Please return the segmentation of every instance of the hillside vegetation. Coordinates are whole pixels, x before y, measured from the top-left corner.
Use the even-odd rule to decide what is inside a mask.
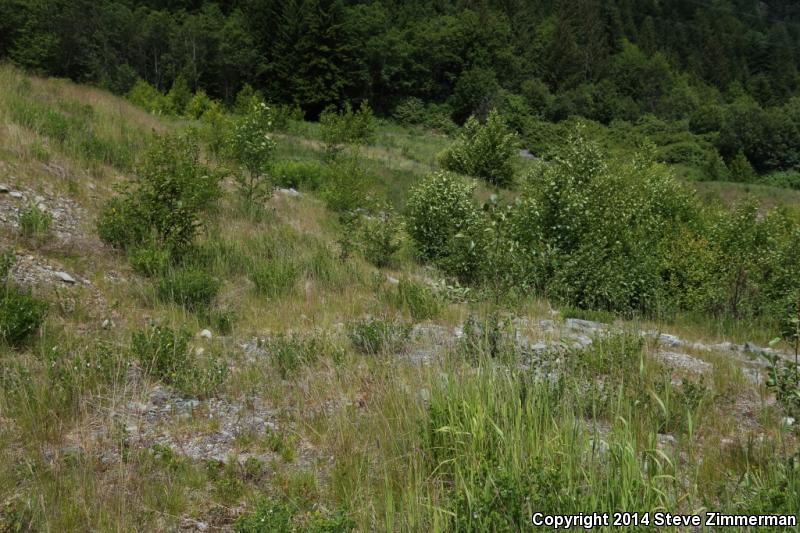
[[[188,100],[204,107],[195,119],[155,113],[98,89],[33,76],[5,64],[0,72],[0,243],[3,248],[0,326],[0,531],[527,531],[531,512],[651,511],[795,514],[800,506],[797,425],[800,407],[796,361],[800,236],[794,197],[768,189],[721,188],[721,201],[703,201],[713,188],[698,194],[647,148],[617,152],[595,142],[589,124],[577,125],[546,161],[518,156],[517,138],[497,112],[450,135],[375,118],[369,105],[329,110],[313,123],[247,89],[228,108],[193,92]]]

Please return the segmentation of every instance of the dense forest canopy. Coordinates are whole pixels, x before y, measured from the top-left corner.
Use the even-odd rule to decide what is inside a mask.
[[[800,160],[800,105],[795,99],[800,81],[800,6],[794,1],[716,0],[549,0],[455,1],[234,0],[221,2],[109,0],[1,0],[0,5],[0,56],[42,73],[96,83],[123,94],[140,78],[164,92],[178,80],[230,104],[245,83],[261,91],[268,101],[298,105],[313,119],[328,105],[367,100],[379,114],[443,115],[461,124],[471,113],[481,116],[493,107],[501,109],[521,134],[531,125],[528,117],[554,122],[577,115],[605,124],[653,115],[665,121],[687,120],[692,134],[713,134],[712,142],[729,165],[741,152],[757,171],[796,170]]]

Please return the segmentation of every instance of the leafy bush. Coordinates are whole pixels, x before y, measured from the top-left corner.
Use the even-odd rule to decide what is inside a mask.
[[[174,110],[171,101],[154,87],[142,79],[138,79],[128,92],[126,96],[129,101],[135,105],[143,108],[152,113],[159,114],[173,114]]]
[[[384,211],[372,217],[361,217],[359,220],[358,239],[362,253],[369,262],[378,267],[384,267],[390,264],[392,257],[400,248],[399,234],[400,228],[399,222],[391,209],[387,207]]]
[[[0,340],[12,346],[20,346],[33,334],[37,331],[43,321],[48,307],[46,303],[35,298],[21,289],[10,285],[5,284],[0,286]]]
[[[211,99],[204,90],[199,89],[186,104],[184,111],[184,113],[188,118],[198,119],[202,118],[206,113],[219,108],[219,103]]]
[[[479,209],[473,197],[474,185],[454,175],[444,172],[438,172],[428,176],[411,191],[406,208],[407,230],[414,241],[423,259],[434,261],[443,266],[447,272],[467,279],[475,269],[479,259],[473,237],[479,234],[482,220]]]
[[[488,183],[501,187],[506,187],[512,184],[513,178],[513,172],[512,158],[515,153],[516,141],[515,135],[509,132],[501,115],[496,111],[492,111],[489,115],[485,124],[481,125],[475,117],[470,117],[465,124],[459,140],[443,152],[440,158],[440,163],[443,168],[454,172],[484,178]]]
[[[220,175],[204,167],[199,160],[199,147],[194,139],[187,137],[182,138],[165,136],[159,139],[148,154],[138,171],[136,181],[124,188],[122,194],[111,200],[102,211],[97,226],[99,236],[105,242],[121,249],[125,249],[140,245],[151,238],[157,247],[169,249],[177,258],[191,245],[201,223],[201,215],[209,209],[218,196]]]
[[[297,161],[285,160],[276,162],[271,169],[271,177],[276,186],[287,188],[314,190],[320,187],[326,172],[325,166],[314,160],[306,161]]]
[[[368,194],[369,178],[358,157],[354,154],[347,157],[339,157],[330,165],[321,189],[321,195],[328,208],[338,213],[348,213],[365,207],[369,199]]]
[[[405,278],[401,278],[396,288],[396,293],[393,298],[397,306],[408,311],[414,320],[424,320],[436,317],[441,311],[442,306],[439,298],[435,292],[430,288],[422,284],[409,280]]]
[[[400,320],[391,320],[379,318],[369,318],[356,321],[349,325],[348,336],[355,349],[365,354],[375,354],[401,351],[409,339],[412,326]]]
[[[25,210],[20,213],[19,218],[19,223],[22,234],[26,237],[33,238],[42,238],[48,233],[52,225],[53,221],[52,215],[44,211],[35,204],[30,204]]]
[[[280,258],[275,258],[254,267],[250,273],[250,278],[259,293],[269,298],[276,298],[290,292],[294,287],[299,275],[298,269],[291,260]]]
[[[357,111],[353,111],[352,107],[348,101],[341,111],[332,106],[326,108],[320,116],[319,121],[322,132],[322,139],[325,145],[328,158],[334,158],[347,145],[365,144],[372,142],[375,134],[374,116],[367,101],[363,101]]]
[[[159,298],[164,301],[171,301],[192,311],[208,307],[220,289],[220,282],[208,273],[197,269],[185,269],[173,272],[160,280],[157,289]]]
[[[169,268],[171,261],[171,257],[168,250],[160,249],[153,245],[142,245],[129,250],[128,255],[128,259],[134,271],[144,276],[151,277],[161,275]]]
[[[295,510],[285,503],[272,500],[264,500],[257,505],[253,512],[240,516],[234,523],[233,528],[236,533],[289,533],[293,532],[292,523]]]
[[[422,126],[447,133],[451,133],[457,131],[457,125],[451,120],[452,111],[450,107],[445,104],[426,103],[421,99],[414,97],[409,97],[400,102],[395,108],[392,115],[395,120],[402,124],[409,125],[417,125]]]
[[[199,361],[191,352],[188,344],[192,334],[183,329],[176,330],[165,326],[155,325],[133,333],[131,347],[132,355],[139,360],[145,370],[168,385],[172,385],[184,392],[192,394],[210,394],[218,388],[227,376],[227,368],[222,361]]]
[[[227,144],[226,152],[229,159],[241,167],[241,171],[234,175],[241,193],[248,204],[269,196],[270,192],[267,177],[276,147],[276,144],[269,134],[272,128],[272,110],[262,102],[253,106],[249,112],[237,118],[234,123]]]

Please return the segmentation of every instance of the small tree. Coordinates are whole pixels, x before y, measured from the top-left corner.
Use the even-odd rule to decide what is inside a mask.
[[[445,169],[455,172],[474,176],[482,178],[491,184],[501,187],[511,185],[513,178],[512,159],[516,145],[516,136],[509,131],[502,116],[494,109],[489,115],[485,124],[481,124],[474,116],[468,119],[463,129],[459,140],[441,154],[440,163]]]
[[[323,140],[328,158],[333,158],[341,152],[346,145],[355,145],[372,142],[375,132],[374,117],[371,109],[367,101],[362,101],[358,110],[354,111],[349,103],[345,104],[344,108],[340,111],[333,106],[326,108],[320,116],[319,122],[321,126]]]
[[[248,206],[257,200],[267,198],[270,193],[268,178],[268,172],[271,165],[276,147],[276,143],[269,135],[272,125],[272,111],[264,102],[254,105],[251,112],[238,118],[234,124],[227,145],[227,156],[239,166],[241,171],[234,175],[240,190]]]

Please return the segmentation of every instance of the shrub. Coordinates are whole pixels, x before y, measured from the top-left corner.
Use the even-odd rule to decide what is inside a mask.
[[[0,340],[12,346],[20,346],[32,335],[37,331],[43,321],[48,307],[46,303],[35,298],[28,293],[14,286],[3,284],[0,288]]]
[[[482,178],[492,185],[503,187],[511,185],[513,178],[512,158],[515,152],[516,142],[515,135],[509,132],[501,115],[494,109],[489,115],[485,124],[481,125],[475,117],[470,117],[465,124],[459,139],[440,156],[440,163],[443,168],[455,172]]]
[[[339,157],[330,165],[321,189],[321,195],[328,208],[338,213],[348,213],[365,207],[369,200],[368,195],[369,178],[358,157],[354,154],[348,157]]]
[[[407,206],[406,215],[408,231],[424,259],[435,261],[445,259],[453,252],[455,240],[473,231],[480,221],[480,213],[473,196],[474,185],[469,183],[458,177],[445,172],[438,172],[428,176],[410,192]]]
[[[358,239],[363,255],[369,262],[378,267],[388,266],[393,256],[400,248],[399,233],[400,229],[399,222],[391,209],[387,207],[386,210],[373,217],[362,217],[359,222]]]
[[[173,114],[174,110],[169,99],[154,87],[142,79],[138,79],[128,92],[126,96],[129,101],[135,105],[143,108],[152,113],[161,114]]]
[[[201,222],[201,214],[209,209],[218,196],[220,175],[203,166],[199,160],[199,148],[196,140],[189,137],[175,137],[165,136],[157,141],[138,170],[136,181],[125,188],[121,195],[109,202],[102,212],[98,224],[98,233],[102,240],[113,246],[124,249],[139,245],[151,237],[157,246],[168,249],[178,257],[192,244]]]
[[[201,270],[193,269],[177,270],[161,279],[158,284],[157,290],[159,298],[164,301],[171,301],[192,311],[208,307],[220,289],[220,283],[216,278]]]
[[[128,251],[128,259],[134,271],[144,276],[149,277],[157,276],[163,274],[169,268],[171,261],[171,257],[168,250],[160,249],[153,245],[142,245]]]
[[[426,103],[421,99],[414,97],[409,97],[399,103],[395,108],[393,114],[393,118],[402,124],[409,125],[418,125],[448,133],[454,132],[458,129],[456,125],[451,119],[452,109],[445,104]]]
[[[696,218],[696,207],[690,196],[661,166],[644,156],[610,166],[596,146],[579,137],[574,137],[562,153],[552,164],[534,171],[520,200],[512,209],[511,218],[516,250],[556,298],[580,308],[591,308],[625,312],[656,309],[662,287],[661,267],[663,263],[657,252],[675,237],[673,231],[681,221]]]
[[[264,500],[257,505],[253,512],[240,516],[235,522],[233,526],[235,533],[290,533],[293,531],[292,522],[295,510],[287,504],[273,500]]]
[[[270,192],[267,176],[276,148],[276,144],[269,134],[272,128],[272,111],[263,102],[253,106],[249,112],[237,118],[234,123],[227,143],[226,152],[229,159],[240,166],[240,171],[234,175],[240,191],[248,204],[269,196]]]
[[[209,111],[219,108],[219,104],[208,96],[204,90],[199,89],[186,104],[184,113],[187,117],[195,119],[200,119]]]
[[[342,110],[337,110],[335,106],[331,106],[325,109],[320,116],[319,120],[322,132],[322,139],[326,149],[326,153],[329,158],[335,157],[347,145],[365,144],[372,142],[375,134],[374,116],[368,102],[363,101],[357,111],[353,111],[352,107],[348,101]]]
[[[276,298],[290,292],[294,287],[297,280],[299,272],[295,265],[289,260],[281,258],[276,258],[256,266],[250,273],[250,278],[259,293],[269,298]]]
[[[353,322],[349,325],[348,336],[355,349],[365,354],[375,354],[401,351],[409,339],[411,331],[411,325],[399,320],[392,320],[377,318],[370,318]]]
[[[756,173],[746,156],[740,150],[729,163],[730,175],[733,181],[746,182],[753,182],[756,176]]]
[[[33,238],[43,238],[49,231],[52,225],[53,219],[51,215],[40,208],[35,204],[30,204],[25,210],[20,213],[19,218],[19,223],[22,234],[26,237]]]
[[[441,311],[442,306],[439,298],[432,289],[422,284],[403,278],[402,277],[396,287],[396,292],[390,294],[390,298],[398,308],[407,310],[414,320],[424,320],[436,317]]]
[[[280,335],[270,338],[266,343],[265,348],[271,357],[271,361],[284,379],[296,373],[298,369],[305,365],[312,364],[322,356],[329,356],[335,359],[342,357],[338,349],[328,337],[317,335],[306,335],[291,334],[287,335]]]
[[[176,330],[165,326],[155,325],[133,333],[131,347],[132,353],[148,372],[168,385],[172,385],[184,392],[194,394],[209,394],[221,385],[227,374],[227,368],[222,361],[199,361],[192,354],[188,344],[192,334],[183,329]]]
[[[193,97],[192,93],[185,78],[181,74],[175,78],[172,86],[166,96],[172,111],[179,115],[183,115],[185,112],[188,104]]]
[[[287,188],[314,190],[320,187],[326,172],[325,167],[317,161],[312,160],[308,161],[294,161],[287,160],[275,162],[271,170],[271,175],[273,183],[277,186]]]

